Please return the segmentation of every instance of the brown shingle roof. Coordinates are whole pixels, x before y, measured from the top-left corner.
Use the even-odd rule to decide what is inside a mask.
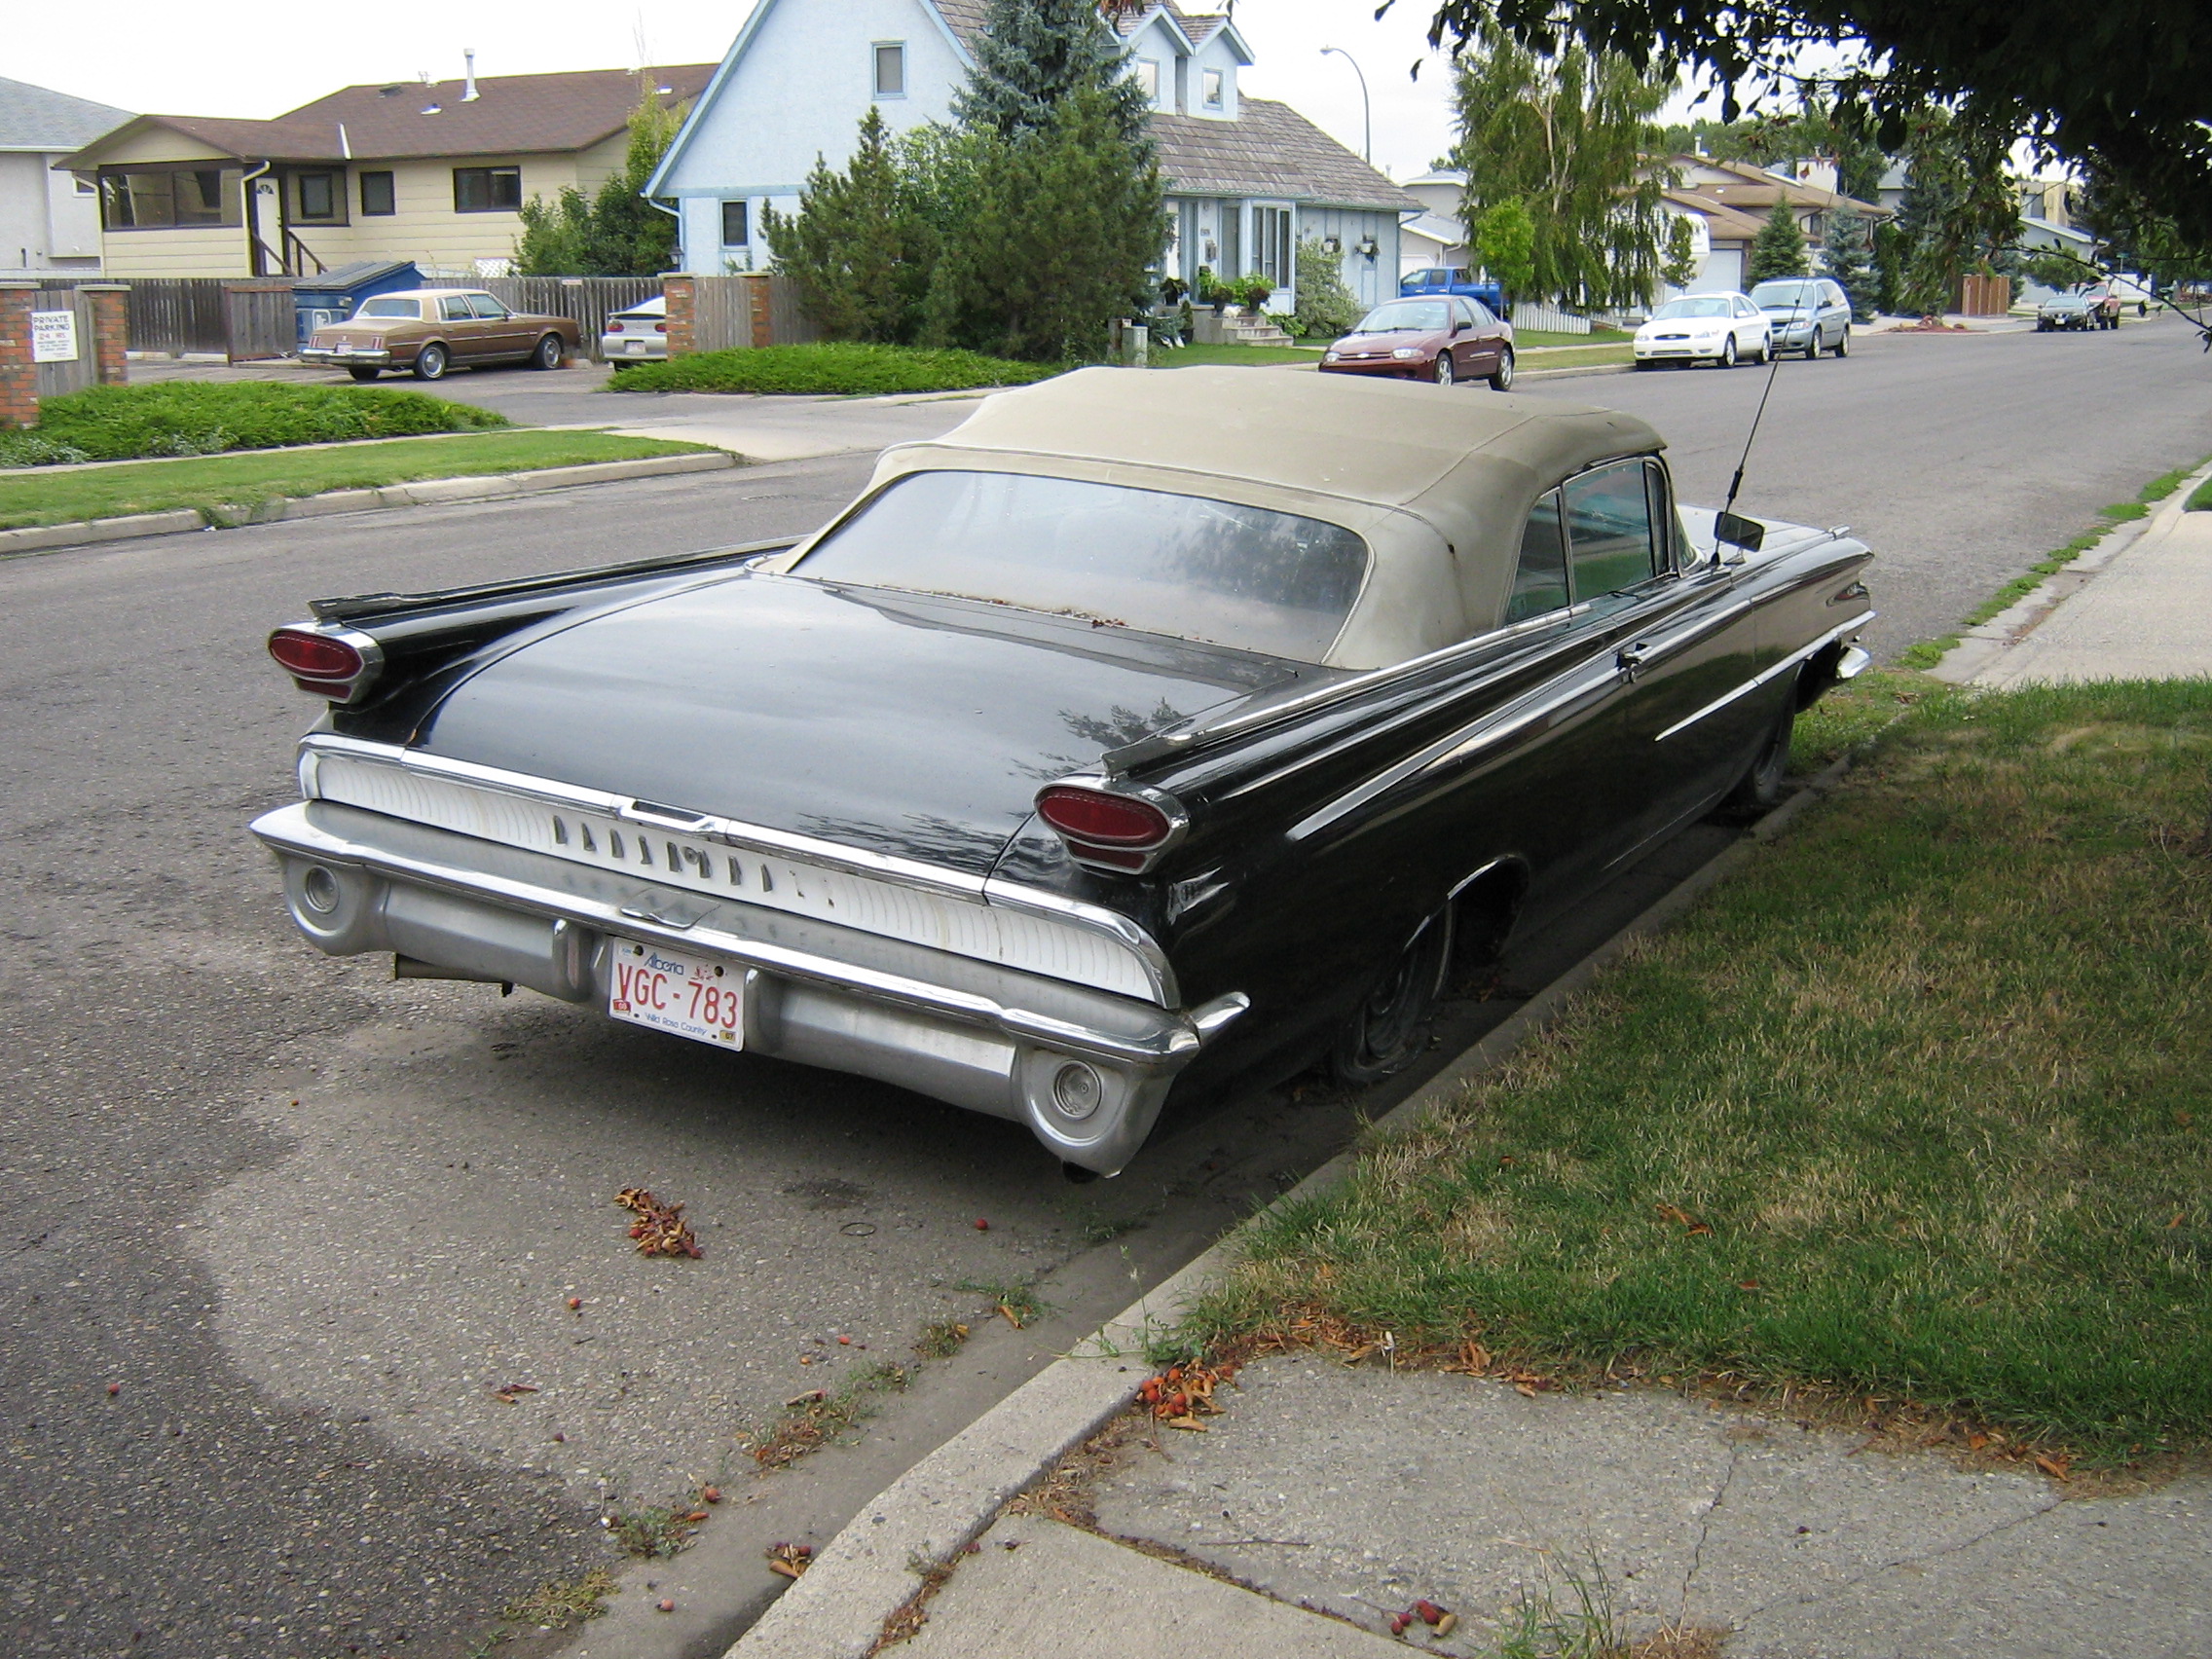
[[[1747,164],[1725,162],[1704,157],[1677,157],[1673,160],[1732,175],[1726,180],[1692,180],[1688,187],[1738,210],[1765,218],[1779,202],[1786,201],[1793,207],[1832,211],[1844,207],[1867,216],[1888,216],[1885,208],[1833,191],[1787,179]]]
[[[1154,113],[1147,126],[1157,147],[1161,170],[1173,194],[1279,197],[1306,203],[1387,210],[1421,211],[1423,204],[1283,103],[1245,96],[1234,121]]]
[[[987,14],[987,0],[932,0],[938,11],[957,38],[973,53],[976,40],[982,34]]]
[[[1749,241],[1754,240],[1764,223],[1763,219],[1747,214],[1725,204],[1699,186],[1664,191],[1664,199],[1668,202],[1697,212],[1707,220],[1710,235],[1716,241]]]
[[[463,81],[350,86],[270,121],[161,115],[140,117],[127,130],[161,125],[241,160],[336,161],[347,155],[357,161],[466,155],[533,154],[582,150],[621,129],[645,93],[667,88],[660,101],[671,105],[697,97],[717,66],[694,64],[631,71],[608,70],[478,78],[478,98],[463,102]],[[79,155],[96,155],[97,143]]]

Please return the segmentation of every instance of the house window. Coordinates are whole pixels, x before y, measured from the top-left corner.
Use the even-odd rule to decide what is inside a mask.
[[[1225,108],[1225,75],[1221,69],[1210,68],[1203,71],[1201,80],[1202,103],[1205,109],[1218,111]]]
[[[725,201],[720,203],[721,225],[721,244],[726,247],[741,247],[749,245],[749,203],[743,200]]]
[[[458,167],[453,170],[455,209],[456,213],[518,211],[521,205],[520,166],[482,166],[478,167]]]
[[[343,175],[333,171],[316,171],[294,174],[293,217],[298,220],[330,222],[339,218],[343,197]]]
[[[1140,59],[1134,63],[1134,77],[1148,103],[1158,105],[1160,98],[1160,65],[1156,60]]]
[[[1277,289],[1290,287],[1295,270],[1292,238],[1292,209],[1285,207],[1254,206],[1253,211],[1254,269]]]
[[[101,172],[99,179],[103,225],[108,230],[148,229],[193,226],[240,225],[243,209],[239,187],[243,172],[237,168],[190,167]]]
[[[367,171],[359,174],[360,211],[365,216],[388,216],[395,214],[395,174],[390,171]]]
[[[904,52],[903,43],[878,43],[873,47],[874,95],[878,97],[902,97],[905,95]]]

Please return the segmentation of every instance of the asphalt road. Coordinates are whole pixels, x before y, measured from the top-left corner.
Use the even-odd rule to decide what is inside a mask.
[[[665,1501],[748,1464],[738,1440],[793,1394],[906,1348],[924,1321],[987,1310],[985,1287],[1047,1273],[1068,1320],[1155,1272],[1341,1140],[1351,1107],[1320,1092],[1274,1095],[1190,1120],[1119,1183],[1069,1189],[1022,1131],[869,1084],[697,1049],[491,987],[388,982],[373,961],[327,962],[295,940],[244,820],[290,795],[289,743],[314,713],[261,656],[260,636],[314,593],[431,585],[806,530],[851,494],[868,466],[860,456],[498,503],[281,525],[0,562],[0,881],[6,885],[0,1027],[14,1084],[0,1102],[0,1290],[14,1315],[0,1344],[9,1458],[0,1465],[0,1650],[225,1657],[461,1652],[510,1596],[605,1561],[597,1517]],[[1786,517],[1855,524],[1876,546],[1887,646],[1935,630],[2148,475],[2212,452],[2211,374],[2175,328],[2098,336],[1876,339],[1846,363],[1783,365],[1744,504]],[[1742,370],[1553,382],[1537,393],[1640,409],[1671,436],[1688,498],[1717,497],[1761,382]],[[608,1198],[633,1184],[686,1202],[708,1253],[690,1264],[637,1259]],[[965,1386],[986,1390],[1040,1355],[978,1338]],[[1598,935],[1668,876],[1659,865],[1589,920]],[[1537,982],[1577,941],[1534,941],[1514,972]],[[1458,1009],[1456,1030],[1473,1030],[1510,1001]],[[844,1497],[824,1489],[814,1518],[830,1526]],[[1711,845],[1687,842],[1666,855],[1681,868]]]

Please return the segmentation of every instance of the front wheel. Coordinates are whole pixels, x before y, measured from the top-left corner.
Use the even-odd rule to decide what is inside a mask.
[[[1724,344],[1721,354],[1717,360],[1717,366],[1723,369],[1733,369],[1738,363],[1738,350],[1735,339],[1732,334]]]
[[[1796,710],[1794,688],[1752,764],[1716,808],[1714,816],[1724,822],[1749,823],[1771,811],[1783,798]]]
[[[548,334],[539,341],[530,359],[532,367],[541,370],[554,370],[562,367],[566,356],[565,342],[558,334]]]
[[[423,347],[419,352],[413,367],[413,374],[417,379],[424,381],[435,381],[443,378],[447,370],[449,361],[446,350],[440,346],[433,344]]]
[[[1455,383],[1455,364],[1449,351],[1439,351],[1435,360],[1433,375],[1436,385],[1444,388],[1451,388]]]
[[[1851,347],[1851,331],[1848,324],[1840,335],[1835,347],[1835,355],[1840,358],[1849,357]]]
[[[1509,390],[1515,379],[1515,356],[1511,349],[1502,351],[1496,368],[1489,378],[1491,387],[1497,391]]]
[[[1451,914],[1449,906],[1428,918],[1379,980],[1343,1030],[1332,1051],[1329,1064],[1337,1079],[1347,1086],[1366,1087],[1403,1070],[1420,1051],[1425,1041],[1426,1022],[1440,989],[1451,949]]]
[[[1817,325],[1809,336],[1804,354],[1807,362],[1818,360],[1823,354],[1823,345]]]

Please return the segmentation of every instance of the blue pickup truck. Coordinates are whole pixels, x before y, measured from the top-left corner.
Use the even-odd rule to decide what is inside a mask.
[[[1477,299],[1501,317],[1506,314],[1504,295],[1500,283],[1488,278],[1478,278],[1470,268],[1427,268],[1407,273],[1400,278],[1400,296],[1461,295]]]

